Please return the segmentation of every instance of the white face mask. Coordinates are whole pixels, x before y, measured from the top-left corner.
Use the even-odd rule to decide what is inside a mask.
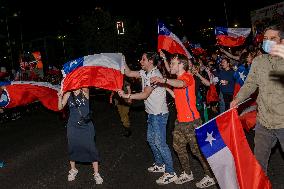
[[[264,40],[262,46],[263,50],[267,53],[269,53],[271,50],[272,46],[276,44],[276,42],[274,41],[268,40]]]

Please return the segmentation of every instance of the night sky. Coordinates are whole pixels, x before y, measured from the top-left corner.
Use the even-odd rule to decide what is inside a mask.
[[[1,0],[1,6],[9,7],[9,14],[13,14],[13,12],[21,12],[22,30],[25,40],[47,35],[55,35],[62,27],[62,23],[66,22],[78,17],[82,14],[95,9],[98,6],[108,11],[115,16],[128,16],[141,22],[149,31],[145,31],[145,33],[156,33],[156,19],[164,20],[168,24],[174,24],[179,16],[181,16],[183,23],[183,29],[186,35],[191,35],[193,31],[197,31],[202,26],[208,24],[209,18],[217,26],[226,26],[226,20],[224,4],[225,2],[229,27],[233,27],[234,24],[238,24],[239,27],[250,27],[250,11],[280,2],[276,0],[226,0],[222,1],[218,0],[212,0],[202,1],[198,0],[194,2],[191,0],[174,0],[170,3],[164,1],[134,0],[130,3],[127,3],[126,0],[95,0],[89,1],[85,0],[75,1],[75,3],[65,0],[11,0]],[[172,25],[173,33],[176,28],[175,25]],[[187,5],[185,7],[185,1]]]

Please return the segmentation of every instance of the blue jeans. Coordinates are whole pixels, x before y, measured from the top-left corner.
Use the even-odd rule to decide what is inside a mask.
[[[148,123],[147,136],[147,140],[151,148],[152,152],[154,156],[155,164],[159,166],[165,164],[165,172],[168,173],[172,173],[174,172],[173,163],[172,159],[171,152],[166,142],[166,129],[168,116],[169,114],[167,113],[165,114],[157,114],[159,115],[148,114]]]

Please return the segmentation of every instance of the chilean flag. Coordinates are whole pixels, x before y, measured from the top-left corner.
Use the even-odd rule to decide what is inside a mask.
[[[62,88],[63,92],[73,90],[84,87],[88,87],[92,86],[109,90],[114,90],[121,89],[123,84],[123,77],[125,60],[124,56],[120,53],[100,53],[102,54],[97,54],[85,56],[68,62],[63,65],[62,73],[64,78],[62,82]]]
[[[194,44],[192,43],[188,46],[192,49],[191,50],[194,55],[199,55],[204,54],[207,52],[201,47],[200,43]]]
[[[251,32],[251,28],[230,28],[220,27],[216,27],[215,29],[215,33],[218,46],[219,45],[230,47],[234,47],[238,46],[243,45],[247,37],[250,33]]]
[[[221,189],[269,189],[272,187],[270,181],[263,171],[252,152],[248,144],[240,121],[236,109],[231,109],[211,120],[200,127],[195,129],[197,141],[202,152],[209,164],[216,178]]]
[[[54,111],[59,111],[58,108],[58,96],[57,94],[61,87],[53,85],[49,83],[45,82],[23,81],[16,81],[14,82],[0,82],[0,86],[4,88],[1,94],[0,99],[0,107],[9,108],[14,108],[14,107],[26,105],[36,101],[39,101],[47,108]]]
[[[249,68],[250,70],[249,66],[247,69],[244,65],[240,65],[237,70],[234,74],[235,81],[234,96],[235,97],[237,93],[238,93],[240,89],[243,85],[249,72]]]
[[[251,99],[247,101],[248,102],[241,104],[238,108],[239,113],[240,111],[240,120],[245,130],[248,131],[256,125],[256,117],[257,113],[256,108],[256,100],[258,93],[256,92],[250,96]],[[247,69],[244,65],[240,65],[234,75],[235,80],[236,80],[235,84],[234,93],[234,97],[236,96],[240,89],[243,85],[246,79],[250,69],[250,67],[247,67]]]
[[[160,51],[162,49],[172,54],[177,53],[185,55],[186,57],[190,59],[192,57],[185,47],[184,45],[178,37],[174,34],[166,27],[164,23],[159,22],[158,25],[158,51]]]

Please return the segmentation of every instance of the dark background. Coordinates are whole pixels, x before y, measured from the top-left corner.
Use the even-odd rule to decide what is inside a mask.
[[[3,66],[17,68],[19,54],[24,52],[37,50],[41,51],[45,66],[48,65],[55,65],[60,66],[68,60],[89,54],[104,52],[123,52],[132,62],[137,61],[143,51],[156,50],[157,38],[157,20],[161,20],[165,22],[172,31],[179,37],[187,36],[190,41],[194,43],[200,43],[205,47],[215,44],[214,29],[203,31],[203,29],[213,28],[216,26],[225,26],[232,27],[236,24],[240,27],[251,27],[250,16],[250,11],[280,2],[276,0],[255,0],[251,1],[239,0],[209,1],[187,1],[183,0],[167,1],[152,1],[148,0],[140,1],[130,1],[122,0],[118,1],[104,0],[98,0],[88,1],[84,0],[72,2],[65,0],[57,0],[43,1],[27,0],[23,1],[15,0],[0,0],[0,65]],[[124,21],[125,35],[117,35],[116,24],[117,21]],[[9,41],[6,34],[9,33]]]

